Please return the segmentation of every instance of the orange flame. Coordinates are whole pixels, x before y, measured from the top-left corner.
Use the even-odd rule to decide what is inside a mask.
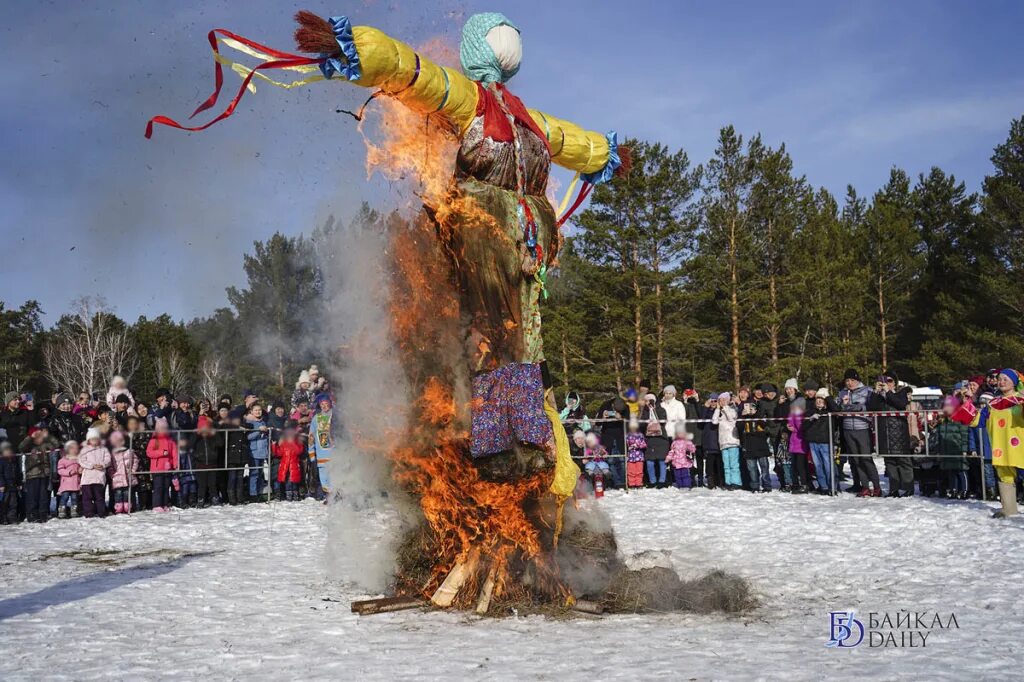
[[[537,511],[551,484],[551,471],[508,482],[485,481],[468,455],[470,396],[456,393],[459,386],[465,391],[470,369],[469,355],[486,339],[467,340],[462,329],[452,254],[443,252],[447,231],[485,227],[506,239],[496,220],[469,197],[462,195],[452,181],[459,140],[441,119],[415,114],[393,99],[377,98],[382,114],[377,141],[367,140],[367,175],[378,172],[390,180],[416,183],[414,204],[422,204],[431,220],[420,219],[411,225],[392,225],[389,253],[392,271],[391,330],[411,382],[418,394],[404,447],[383,450],[392,463],[393,476],[419,503],[438,544],[430,580],[417,588],[422,595],[430,597],[456,563],[475,551],[480,553],[479,569],[465,583],[454,604],[458,608],[471,606],[487,573],[495,571],[495,595],[508,597],[541,594],[564,601],[570,594],[558,579],[542,514]],[[531,574],[529,582],[522,579],[525,570]]]

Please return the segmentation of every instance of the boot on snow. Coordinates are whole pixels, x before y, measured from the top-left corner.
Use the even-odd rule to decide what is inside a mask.
[[[998,485],[1002,508],[993,514],[993,518],[1007,518],[1017,515],[1018,511],[1017,504],[1015,484],[999,481]]]

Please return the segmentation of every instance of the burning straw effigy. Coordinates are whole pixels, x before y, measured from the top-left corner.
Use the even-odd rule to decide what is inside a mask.
[[[733,612],[749,605],[745,586],[708,576],[706,588],[684,583],[669,569],[630,571],[622,564],[610,526],[566,506],[580,477],[555,409],[543,351],[541,312],[548,270],[556,266],[561,239],[559,228],[595,186],[629,171],[629,155],[613,133],[597,134],[525,105],[504,85],[520,68],[520,30],[500,13],[472,15],[463,29],[459,70],[438,65],[425,54],[370,27],[353,25],[344,15],[324,19],[303,10],[295,36],[301,54],[281,52],[219,28],[209,33],[217,70],[217,89],[194,113],[212,108],[219,98],[225,66],[244,79],[235,97],[223,112],[205,125],[188,127],[161,115],[149,121],[148,137],[156,124],[197,131],[231,115],[247,89],[257,82],[291,88],[333,78],[372,89],[384,141],[368,142],[367,168],[394,178],[415,177],[423,210],[413,224],[392,224],[387,257],[391,276],[391,335],[416,398],[402,447],[379,447],[369,438],[359,444],[365,452],[390,458],[394,479],[418,503],[423,519],[399,547],[393,597],[353,605],[360,614],[385,611],[422,603],[486,613],[508,612],[504,607],[636,611],[715,608]],[[552,162],[577,173],[558,213],[545,194]],[[259,61],[251,68],[225,57],[225,48]],[[281,83],[266,74],[279,69],[297,77]],[[704,593],[729,591],[738,598],[697,596]],[[574,202],[569,202],[578,180],[582,181]],[[365,106],[353,115],[363,124]]]

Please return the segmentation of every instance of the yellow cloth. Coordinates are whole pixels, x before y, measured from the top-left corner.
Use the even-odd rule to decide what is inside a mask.
[[[580,473],[580,469],[571,457],[568,438],[561,423],[559,413],[548,400],[544,400],[545,413],[551,422],[555,443],[556,455],[555,472],[550,489],[558,498],[564,499],[573,495]]]
[[[411,108],[424,113],[441,112],[463,132],[468,128],[475,116],[478,100],[477,84],[458,71],[437,65],[420,55],[420,75],[411,86],[416,64],[416,53],[407,45],[371,27],[357,26],[353,28],[354,43],[360,58],[361,78],[354,83],[366,87],[377,87],[394,96]],[[608,142],[603,134],[585,130],[574,124],[530,108],[528,112],[548,138],[554,162],[568,169],[583,173],[597,172],[607,164],[609,152]]]
[[[416,69],[416,54],[412,48],[372,27],[356,26],[353,30],[353,39],[360,58],[361,76],[354,84],[366,87],[378,88],[419,112],[442,114],[457,127],[460,134],[465,132],[475,117],[479,97],[476,83],[454,69],[439,66],[421,55],[419,61],[420,73],[412,84]],[[529,108],[529,114],[548,138],[554,163],[580,173],[594,173],[606,165],[609,155],[608,141],[602,133],[585,130],[574,124]],[[297,66],[286,68],[308,77],[289,83],[274,80],[259,72],[253,77],[269,84],[284,88],[300,87],[324,79],[316,66]],[[221,45],[263,61],[271,61],[273,57],[229,38],[218,38]],[[217,60],[244,78],[252,70],[221,55],[214,55]],[[251,81],[249,89],[255,91],[255,85]]]

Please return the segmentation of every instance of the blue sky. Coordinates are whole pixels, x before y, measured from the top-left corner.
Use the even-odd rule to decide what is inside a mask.
[[[363,144],[351,120],[333,110],[357,106],[367,93],[337,82],[289,93],[266,87],[245,99],[233,118],[197,135],[159,128],[151,142],[142,138],[145,120],[156,113],[183,119],[212,88],[212,66],[205,35],[212,26],[225,28],[290,51],[293,12],[304,7],[326,15],[347,12],[356,24],[371,24],[417,45],[438,37],[455,46],[462,20],[474,11],[503,11],[523,30],[525,62],[510,86],[529,104],[602,132],[607,129],[684,148],[696,164],[709,158],[720,126],[732,122],[745,136],[759,131],[772,146],[785,142],[801,175],[841,196],[849,182],[866,196],[883,184],[894,164],[916,176],[936,164],[976,188],[989,169],[990,150],[1004,139],[1011,119],[1024,114],[1024,43],[1019,38],[1024,2],[606,2],[596,1],[382,2],[147,2],[7,2],[0,9],[3,105],[0,109],[0,257],[5,275],[0,300],[12,306],[35,297],[52,322],[77,295],[102,294],[125,319],[165,312],[186,320],[226,304],[224,287],[243,283],[242,254],[277,230],[291,235],[307,231],[330,214],[349,217],[364,198],[383,208],[405,199],[403,191],[365,173]]]

